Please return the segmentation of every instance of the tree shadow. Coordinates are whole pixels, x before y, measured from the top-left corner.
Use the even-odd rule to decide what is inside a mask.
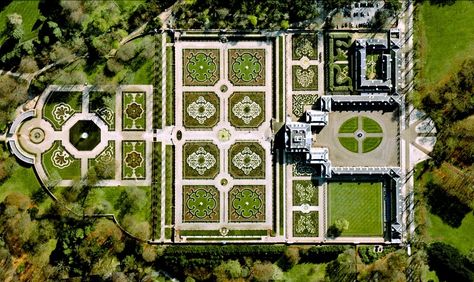
[[[425,194],[430,210],[430,212],[440,217],[444,223],[448,224],[452,227],[457,228],[460,226],[465,215],[472,211],[472,209],[459,201],[457,198],[447,194],[441,187],[434,183],[428,183],[427,185],[426,196]]]
[[[444,6],[449,5],[449,6],[453,5],[456,1],[457,0],[429,0],[429,1],[431,5]]]

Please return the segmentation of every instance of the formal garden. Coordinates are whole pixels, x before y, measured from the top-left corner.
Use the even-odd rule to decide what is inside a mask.
[[[329,228],[328,233],[331,235],[354,237],[371,237],[369,236],[379,237],[383,237],[383,198],[382,183],[378,182],[328,182],[328,224]]]
[[[379,123],[373,119],[365,116],[357,116],[348,119],[342,123],[338,131],[338,139],[340,143],[344,148],[353,153],[367,153],[372,151],[379,147],[383,139],[383,130]]]

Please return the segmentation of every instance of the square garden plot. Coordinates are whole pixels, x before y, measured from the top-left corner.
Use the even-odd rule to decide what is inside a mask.
[[[314,60],[318,59],[318,52],[317,48],[318,42],[318,38],[316,34],[296,34],[292,36],[292,60],[299,60],[306,55],[310,60]]]
[[[214,86],[220,77],[220,56],[219,49],[183,49],[183,85],[190,86]]]
[[[184,144],[182,152],[183,154],[183,179],[214,179],[219,172],[219,156],[220,154],[219,149],[216,145],[211,142],[188,142]]]
[[[185,109],[183,112],[183,121],[184,127],[189,128],[211,128],[215,126],[219,121],[220,117],[220,106],[219,97],[215,93],[211,92],[183,92],[184,99],[184,103],[183,108]]]
[[[342,231],[341,236],[359,236],[357,237],[383,236],[383,210],[382,183],[378,182],[373,183],[365,182],[330,182],[328,185],[328,226],[334,225],[337,220],[346,220],[348,223],[348,228]]]
[[[246,178],[253,179],[251,178],[258,179],[265,178],[265,149],[261,145],[256,142],[236,142],[230,147],[229,152],[229,172],[232,177],[238,179]]]
[[[235,86],[265,86],[265,49],[228,49],[229,81]]]
[[[237,128],[258,128],[262,124],[265,119],[265,92],[234,92],[229,98],[229,120],[232,125]]]
[[[300,91],[317,91],[318,85],[318,69],[316,65],[312,65],[305,69],[300,66],[292,66],[292,72],[293,90]]]
[[[319,196],[318,191],[317,180],[294,180],[292,188],[293,196],[293,206],[299,206],[305,204],[312,206],[318,206],[318,200]]]
[[[319,213],[316,211],[305,213],[298,211],[293,211],[293,237],[319,237]]]
[[[219,192],[216,187],[212,186],[183,186],[183,222],[218,222],[220,219],[220,211],[219,207],[220,201],[219,202],[220,196]]]
[[[234,186],[229,192],[229,222],[261,222],[265,221],[265,186]]]

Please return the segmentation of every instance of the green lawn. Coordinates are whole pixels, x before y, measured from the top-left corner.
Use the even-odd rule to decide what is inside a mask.
[[[442,241],[449,244],[453,245],[465,254],[474,248],[474,241],[472,240],[472,236],[474,233],[474,216],[473,212],[469,212],[465,217],[462,222],[461,226],[458,228],[454,228],[444,223],[443,222],[440,217],[429,213],[428,222],[428,229],[429,239],[432,241]]]
[[[363,140],[362,147],[362,152],[365,153],[372,151],[377,148],[380,144],[382,140],[382,137],[367,137]]]
[[[350,151],[354,153],[358,153],[358,141],[353,137],[338,137],[339,141],[343,147]]]
[[[416,38],[415,42],[420,42],[421,46],[420,50],[421,58],[421,70],[422,78],[427,85],[434,86],[440,81],[448,77],[451,73],[455,71],[462,61],[470,57],[474,57],[474,16],[474,1],[456,1],[455,4],[442,6],[435,5],[431,5],[426,0],[423,4],[419,5],[417,26],[420,30],[418,32],[419,38]]]
[[[38,7],[38,0],[30,0],[26,1],[17,0],[13,1],[6,7],[0,12],[0,34],[2,34],[0,37],[0,45],[5,39],[4,32],[6,27],[7,17],[9,14],[16,13],[22,16],[23,22],[24,35],[22,41],[26,41],[35,38],[37,35],[38,29],[33,29],[36,21],[40,15]]]
[[[41,186],[37,179],[35,174],[33,168],[27,168],[19,166],[13,171],[13,173],[5,182],[1,183],[0,188],[0,202],[2,202],[7,195],[12,192],[18,192],[27,195],[31,196],[33,192],[37,190]]]
[[[354,133],[358,128],[358,117],[354,117],[347,120],[341,125],[339,129],[339,133]]]
[[[306,263],[302,264],[298,264],[293,267],[288,271],[284,273],[284,281],[291,282],[295,282],[318,281],[324,281],[325,274],[326,270],[326,264],[317,264]]]
[[[367,183],[345,182],[330,182],[328,186],[328,194],[329,214],[328,221],[330,226],[338,219],[345,219],[349,222],[349,226],[347,230],[343,231],[341,236],[383,236],[382,187],[381,183]]]
[[[374,120],[370,118],[366,117],[362,117],[362,129],[367,133],[383,133],[383,131],[380,125]]]

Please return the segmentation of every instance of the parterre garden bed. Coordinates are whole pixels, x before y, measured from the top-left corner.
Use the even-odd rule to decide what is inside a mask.
[[[220,60],[219,49],[183,49],[183,85],[188,86],[212,86],[216,84],[220,77]]]
[[[90,91],[89,94],[89,111],[97,114],[108,126],[112,132],[115,128],[115,113],[116,97],[115,93],[106,92],[98,91]]]
[[[314,104],[317,100],[319,96],[315,94],[300,94],[296,95],[292,95],[292,110],[293,114],[297,117],[301,117],[304,113],[304,108],[306,105],[310,105]]]
[[[215,93],[211,92],[183,92],[184,99],[183,112],[183,123],[186,128],[211,128],[215,126],[219,121],[220,117],[220,102],[219,98]]]
[[[70,92],[57,91],[53,91],[48,96],[43,107],[43,113],[42,111],[43,118],[50,122],[56,130],[60,130],[63,124],[74,114],[82,111],[82,92],[78,91]]]
[[[265,186],[234,186],[229,192],[229,222],[258,222],[265,221]]]
[[[260,126],[265,119],[265,92],[237,92],[232,94],[229,98],[229,120],[231,124],[235,127],[240,128],[256,128]]]
[[[228,80],[235,86],[265,86],[265,49],[228,49],[228,67],[229,71]]]
[[[330,33],[328,36],[328,72],[329,90],[335,92],[347,92],[353,90],[352,79],[349,74],[350,74],[350,70],[349,57],[350,47],[352,43],[352,38],[351,34],[347,33]]]
[[[300,91],[318,91],[318,68],[316,65],[312,65],[305,69],[300,66],[292,66],[292,76],[293,90]]]
[[[298,211],[293,211],[293,237],[319,237],[319,215],[317,211],[313,211],[305,213]]]
[[[219,149],[216,145],[211,142],[186,142],[183,147],[183,179],[214,179],[219,172],[219,157],[220,153]]]
[[[99,178],[104,179],[113,179],[115,175],[116,166],[115,149],[115,141],[109,141],[108,145],[107,146],[98,156],[93,159],[88,159],[89,169],[90,169],[96,166],[102,166],[101,170],[107,170],[107,172],[103,174],[110,175],[107,177],[102,177],[98,175]]]
[[[123,109],[122,118],[122,129],[125,131],[141,131],[145,130],[146,124],[146,92],[122,92],[122,111]]]
[[[304,56],[308,57],[308,59],[313,60],[318,59],[318,52],[317,48],[318,42],[318,38],[316,34],[296,34],[292,36],[292,60],[300,60]]]
[[[251,179],[254,178],[258,179],[265,178],[265,166],[266,168],[265,159],[265,151],[262,146],[255,142],[236,142],[230,147],[229,152],[229,156],[228,160],[229,164],[229,172],[231,176],[237,179],[247,178]]]
[[[216,187],[212,186],[183,186],[183,222],[218,222],[220,219],[220,211],[219,207],[220,201],[220,194]]]
[[[49,150],[42,154],[42,164],[44,169],[50,180],[73,180],[80,179],[81,175],[81,164],[80,160],[75,158],[62,146],[60,141],[55,141],[52,146]]]
[[[365,182],[330,182],[328,185],[328,224],[333,225],[335,221],[344,219],[348,221],[349,225],[347,229],[342,231],[341,236],[383,236],[383,226],[382,183],[378,182],[373,183]]]
[[[318,206],[318,200],[319,196],[318,193],[317,180],[294,180],[292,188],[293,194],[293,206],[299,206],[305,204],[312,206]]]
[[[146,173],[146,143],[143,141],[123,141],[122,144],[122,179],[145,179]]]

